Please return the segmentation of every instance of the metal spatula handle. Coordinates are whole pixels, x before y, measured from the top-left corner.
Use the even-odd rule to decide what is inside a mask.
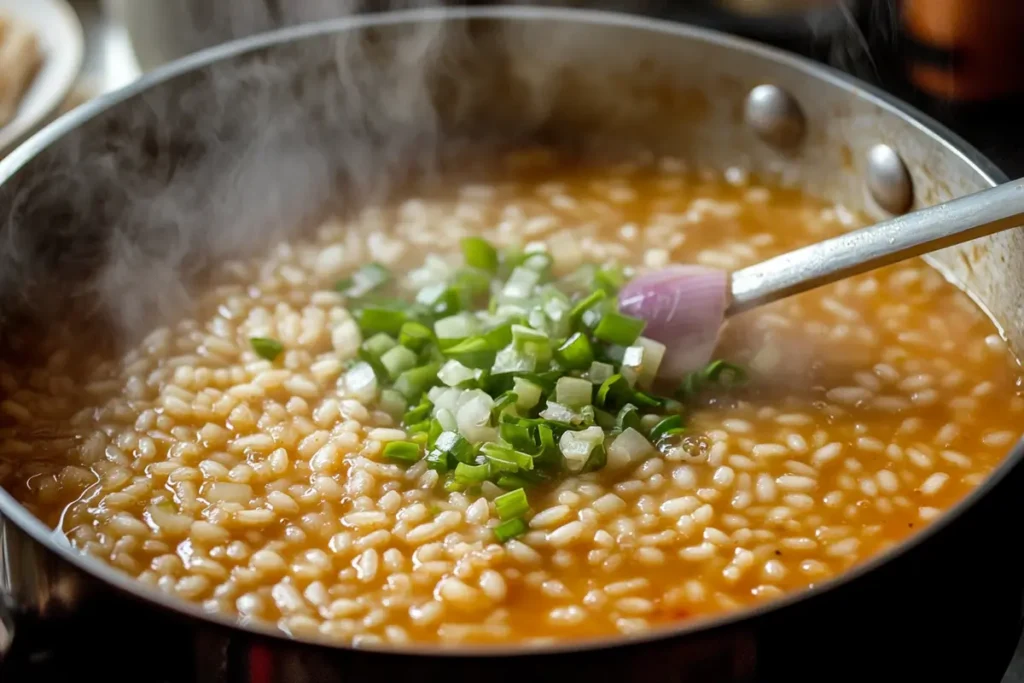
[[[1024,225],[1024,178],[907,214],[778,256],[732,273],[731,301],[726,315],[731,315],[855,275],[943,248],[1012,228]]]

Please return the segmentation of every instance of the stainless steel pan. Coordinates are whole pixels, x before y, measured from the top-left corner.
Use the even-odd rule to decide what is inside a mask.
[[[449,159],[540,141],[565,145],[639,145],[717,167],[741,166],[876,216],[942,201],[1005,180],[998,170],[950,132],[871,88],[804,60],[720,34],[661,22],[585,11],[493,8],[461,11],[418,11],[353,18],[294,28],[225,45],[178,61],[55,122],[0,163],[0,334],[4,347],[29,359],[38,333],[106,330],[126,339],[187,304],[187,283],[204,270],[334,209],[387,198],[411,175],[425,180],[445,174]],[[926,531],[854,571],[769,605],[660,629],[642,636],[554,646],[543,650],[358,650],[310,640],[291,640],[257,625],[242,625],[164,596],[73,550],[0,489],[0,589],[14,618],[14,639],[71,610],[96,613],[117,642],[144,662],[160,661],[192,680],[311,681],[415,678],[419,680],[598,680],[779,681],[914,677],[982,681],[1002,672],[1019,634],[1024,575],[1020,554],[1007,549],[1018,533],[1021,449],[1016,447],[985,484]],[[1011,231],[939,253],[933,261],[991,312],[1016,352],[1024,351],[1024,235]],[[134,260],[115,259],[128,246]],[[135,675],[122,665],[113,674]],[[139,629],[153,637],[130,638]]]

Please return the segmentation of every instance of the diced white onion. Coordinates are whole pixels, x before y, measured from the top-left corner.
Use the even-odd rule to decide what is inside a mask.
[[[359,362],[347,371],[343,377],[345,391],[351,397],[363,403],[371,403],[376,399],[378,391],[378,382],[372,367],[368,363]]]
[[[529,410],[539,403],[542,393],[541,387],[523,378],[515,377],[513,391],[517,396],[516,407],[522,410]]]
[[[556,402],[566,406],[567,408],[576,410],[592,403],[593,384],[588,380],[569,376],[563,376],[557,380],[555,390]]]
[[[459,407],[456,413],[457,428],[469,442],[477,442],[494,440],[497,436],[496,430],[490,426],[491,411],[494,403],[493,399],[482,391],[476,392],[468,391],[463,394],[474,394]]]
[[[468,367],[456,360],[450,358],[441,368],[437,374],[442,383],[450,387],[455,387],[464,382],[475,378],[479,376],[479,371]]]
[[[607,467],[619,469],[637,464],[644,459],[654,453],[654,448],[650,443],[641,433],[630,427],[615,437],[608,447]]]
[[[555,402],[548,401],[545,410],[541,411],[539,415],[543,419],[567,423],[575,423],[581,421],[581,416],[565,406]]]
[[[583,430],[577,431],[566,431],[562,436],[559,443],[559,447],[566,462],[567,468],[572,472],[581,472],[595,447],[603,443],[604,435],[602,428],[598,426],[592,426]]]

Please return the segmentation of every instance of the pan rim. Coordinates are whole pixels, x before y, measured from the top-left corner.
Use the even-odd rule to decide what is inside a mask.
[[[106,110],[161,83],[221,61],[261,49],[341,32],[412,23],[478,20],[569,22],[583,25],[641,30],[683,38],[740,51],[800,72],[869,102],[909,122],[920,132],[969,165],[986,182],[992,185],[1008,181],[1006,175],[979,151],[939,122],[883,91],[832,68],[791,53],[709,29],[617,12],[563,8],[495,6],[466,8],[433,8],[366,14],[285,28],[236,40],[197,52],[152,71],[125,87],[99,97],[66,114],[42,129],[0,161],[0,185],[6,182],[44,149]],[[1012,446],[1001,463],[977,488],[955,504],[928,527],[890,549],[811,588],[793,592],[763,604],[654,628],[636,635],[619,635],[564,641],[543,645],[439,647],[425,642],[398,647],[384,645],[362,646],[333,642],[322,637],[291,636],[271,626],[205,611],[199,605],[173,598],[76,549],[0,488],[0,514],[60,559],[129,598],[168,611],[176,618],[197,619],[211,626],[286,644],[414,658],[481,658],[541,656],[587,652],[704,635],[765,617],[820,597],[860,579],[933,538],[978,503],[1017,467],[1024,456],[1024,441]]]

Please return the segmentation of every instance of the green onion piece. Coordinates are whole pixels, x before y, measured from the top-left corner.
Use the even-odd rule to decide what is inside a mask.
[[[417,294],[416,301],[427,308],[431,313],[437,316],[449,316],[458,312],[462,306],[462,298],[456,289],[441,284],[424,288]]]
[[[413,463],[419,461],[421,454],[421,450],[419,445],[410,441],[393,441],[386,444],[383,452],[384,456],[390,459],[402,462]]]
[[[610,296],[615,296],[627,280],[621,268],[613,266],[598,269],[594,276],[594,286],[605,291]]]
[[[533,451],[536,447],[529,430],[528,426],[521,423],[503,422],[499,428],[499,435],[502,440],[514,449],[521,451]]]
[[[396,342],[390,335],[383,333],[377,333],[364,341],[361,346],[361,349],[374,358],[379,359],[382,355],[396,346]]]
[[[703,373],[707,380],[721,384],[722,386],[731,387],[739,386],[748,381],[748,376],[746,371],[738,365],[721,360],[716,360],[711,363],[704,369]]]
[[[461,247],[466,264],[492,274],[497,272],[499,263],[497,250],[485,239],[478,237],[466,237],[461,240]]]
[[[590,368],[594,358],[592,347],[587,337],[580,332],[576,332],[565,341],[556,351],[556,357],[563,366],[572,370],[582,370]]]
[[[511,325],[511,330],[513,342],[517,348],[522,349],[530,342],[551,343],[548,337],[544,332],[522,325]]]
[[[393,388],[403,394],[410,402],[419,400],[421,396],[427,389],[438,381],[437,375],[440,365],[436,363],[429,363],[403,372],[398,376]]]
[[[474,454],[472,445],[459,433],[452,431],[443,431],[437,438],[433,446],[434,450],[440,451],[450,455],[459,462],[467,464],[472,464]]]
[[[538,476],[527,478],[522,471],[518,473],[502,473],[498,478],[496,482],[499,487],[506,490],[512,490],[522,488],[532,487],[543,480]]]
[[[479,465],[471,465],[461,462],[459,462],[454,471],[454,479],[457,484],[466,485],[478,484],[486,480],[490,472],[489,466],[485,464]]]
[[[436,445],[436,441],[443,432],[444,428],[438,419],[434,419],[430,421],[430,426],[427,435],[427,446],[432,448]]]
[[[481,446],[480,452],[496,470],[506,472],[516,472],[520,470],[531,470],[534,466],[533,457],[526,453],[523,453],[497,443],[486,443]]]
[[[507,391],[498,396],[495,400],[492,409],[492,418],[496,421],[500,419],[507,411],[510,411],[517,406],[518,396],[514,391]]]
[[[602,451],[598,458],[602,466],[605,457],[603,453],[603,444],[605,437],[604,431],[598,426],[591,426],[579,431],[565,431],[559,441],[559,448],[566,462],[568,469],[572,472],[592,471],[595,467],[587,469],[595,455],[596,450]]]
[[[547,275],[553,264],[553,257],[545,251],[532,251],[523,259],[522,266],[538,272],[543,276]]]
[[[535,465],[547,469],[559,469],[562,463],[562,457],[557,445],[553,431],[549,425],[545,424],[540,424],[536,426],[538,437],[538,441],[540,445],[540,452],[535,458]]]
[[[656,443],[671,430],[682,427],[682,417],[677,414],[663,418],[651,431],[649,437],[651,442]]]
[[[406,314],[401,311],[389,308],[377,307],[366,307],[356,311],[355,317],[361,331],[365,337],[382,332],[395,337],[399,335],[403,325],[407,320]]]
[[[428,469],[435,471],[443,475],[447,473],[450,469],[452,464],[450,454],[439,450],[435,447],[425,457]]]
[[[521,377],[515,377],[513,381],[514,383],[514,392],[517,397],[516,406],[519,410],[527,411],[536,406],[540,401],[542,393],[542,388],[529,380]]]
[[[641,391],[635,391],[630,400],[637,404],[639,407],[658,408],[662,406],[662,400],[656,397]]]
[[[494,499],[495,507],[500,520],[505,521],[525,516],[529,510],[529,505],[526,493],[524,489],[520,488],[499,496]]]
[[[497,353],[493,364],[490,369],[492,375],[502,375],[510,373],[531,373],[536,369],[537,361],[535,357],[516,349],[514,345],[510,345]]]
[[[376,289],[390,281],[391,275],[387,268],[375,262],[363,266],[350,277],[336,284],[336,289],[351,297],[360,297]]]
[[[413,321],[408,321],[403,324],[400,330],[398,341],[401,345],[414,351],[419,352],[428,344],[433,340],[433,332],[426,326],[420,323]]]
[[[647,323],[643,320],[615,312],[608,312],[601,319],[594,331],[594,336],[598,339],[609,343],[627,347],[633,344],[640,335]]]
[[[425,397],[421,399],[418,405],[406,412],[403,418],[403,424],[408,425],[420,422],[429,417],[432,411],[433,403]]]
[[[620,410],[616,417],[616,429],[623,432],[627,429],[632,428],[638,431],[640,430],[641,420],[637,407],[632,404],[626,403]]]
[[[437,320],[434,324],[434,332],[440,347],[444,349],[476,333],[479,328],[479,323],[475,317],[467,313],[461,313]]]
[[[619,374],[615,374],[603,382],[597,393],[596,405],[607,408],[611,408],[629,399],[630,393],[630,388],[627,381]]]
[[[513,342],[512,324],[504,324],[496,327],[481,335],[486,341],[490,348],[497,350],[503,349]]]
[[[251,337],[250,342],[257,355],[269,361],[274,361],[283,351],[283,344],[276,339],[260,337]]]
[[[596,290],[587,296],[574,305],[570,313],[570,319],[575,322],[579,322],[585,313],[597,304],[605,299],[608,295],[602,290]]]
[[[537,271],[524,267],[516,267],[502,289],[501,297],[503,302],[512,302],[526,300],[531,296],[540,279],[540,275]]]
[[[606,380],[616,373],[614,366],[608,363],[594,361],[591,365],[585,377],[595,384],[600,385]]]
[[[510,540],[526,533],[528,527],[525,521],[520,518],[515,518],[500,523],[492,530],[499,543],[504,543]]]
[[[481,371],[472,369],[464,365],[460,362],[454,359],[450,359],[443,365],[439,371],[438,376],[442,383],[450,387],[457,387],[468,381],[474,380],[479,378]]]
[[[497,354],[484,337],[471,337],[455,344],[444,351],[445,355],[458,361],[466,367],[481,369],[490,369],[494,362]]]
[[[379,402],[377,407],[397,420],[401,418],[406,411],[408,405],[404,396],[400,393],[392,389],[385,389],[381,391]]]
[[[592,403],[593,384],[589,380],[568,376],[564,376],[557,381],[555,391],[555,401],[571,409],[576,410]]]
[[[381,365],[385,368],[390,378],[394,380],[405,371],[415,367],[417,360],[417,356],[415,352],[408,348],[403,346],[395,346],[383,354],[380,358]]]

